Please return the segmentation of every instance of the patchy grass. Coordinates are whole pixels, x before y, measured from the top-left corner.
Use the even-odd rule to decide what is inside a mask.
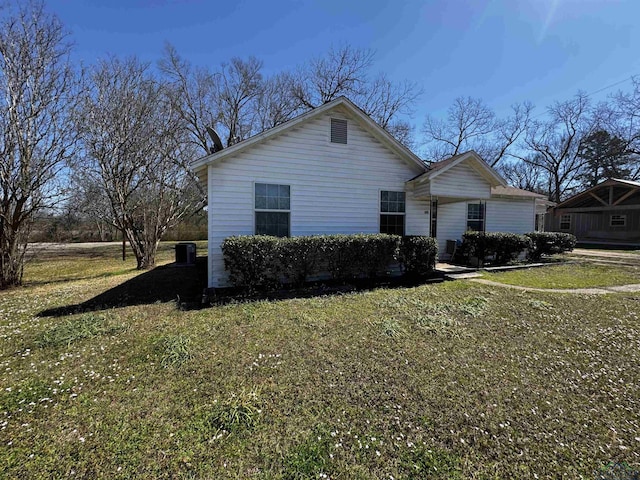
[[[586,262],[573,264],[553,265],[528,269],[524,269],[501,272],[482,272],[483,278],[502,283],[534,288],[565,289],[599,287],[611,286],[640,283],[640,267],[626,266],[606,266]]]
[[[455,478],[602,478],[640,471],[640,294],[626,293],[597,296],[521,292],[464,282],[299,299],[239,303],[183,312],[174,302],[138,304],[60,317],[37,317],[39,311],[88,301],[137,274],[119,272],[119,259],[105,260],[102,276],[92,277],[93,262],[81,252],[62,260],[75,262],[76,280],[36,284],[0,293],[0,458],[5,478],[229,478],[280,479],[325,478],[374,479]],[[44,348],[35,347],[36,338],[56,338]],[[568,265],[574,276],[582,275],[582,266]],[[104,333],[113,325],[128,328]]]
[[[93,313],[87,313],[76,318],[64,320],[56,324],[50,328],[37,334],[35,338],[35,344],[39,347],[43,348],[48,347],[68,346],[72,343],[84,339],[101,335],[111,335],[116,334],[125,329],[125,325],[112,323],[107,316]]]

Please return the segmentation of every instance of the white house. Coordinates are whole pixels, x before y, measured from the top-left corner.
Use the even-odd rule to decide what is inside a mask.
[[[504,179],[472,151],[429,165],[397,141],[348,99],[341,97],[335,100],[253,137],[193,162],[194,169],[208,188],[208,282],[210,287],[227,286],[227,274],[224,269],[221,244],[227,236],[261,234],[289,236],[342,233],[392,233],[408,235],[431,235],[437,238],[442,258],[446,258],[446,240],[459,238],[468,229],[522,233],[534,230],[535,206],[542,196],[507,186]]]

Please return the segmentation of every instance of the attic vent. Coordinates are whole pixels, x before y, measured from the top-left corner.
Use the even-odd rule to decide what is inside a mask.
[[[347,144],[347,120],[331,118],[331,142],[334,143]]]

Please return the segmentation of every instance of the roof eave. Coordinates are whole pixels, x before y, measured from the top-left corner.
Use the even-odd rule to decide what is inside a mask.
[[[198,171],[213,163],[218,162],[227,157],[278,134],[295,126],[313,117],[321,114],[340,105],[344,106],[348,111],[356,116],[367,126],[367,130],[376,138],[409,163],[426,170],[426,166],[422,160],[371,119],[368,115],[348,99],[342,96],[302,114],[275,127],[269,129],[239,143],[193,161],[191,165],[194,170]]]

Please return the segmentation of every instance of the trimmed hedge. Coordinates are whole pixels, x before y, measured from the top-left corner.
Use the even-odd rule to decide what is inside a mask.
[[[475,257],[483,264],[488,257],[492,257],[492,263],[496,265],[504,265],[516,259],[523,252],[530,247],[531,241],[527,236],[512,233],[467,231],[462,237],[461,254],[469,262],[470,257]]]
[[[573,234],[558,232],[532,232],[525,235],[532,241],[526,257],[530,260],[537,261],[544,255],[549,255],[562,253],[573,250],[576,244],[576,238]]]
[[[406,236],[402,238],[399,253],[399,259],[403,268],[403,273],[413,276],[422,276],[434,271],[437,257],[438,246],[435,238],[423,236]]]
[[[330,235],[283,238],[264,236],[235,236],[226,238],[222,244],[225,268],[229,273],[231,283],[236,286],[245,286],[252,290],[259,288],[271,288],[283,283],[301,285],[311,276],[328,272],[334,280],[343,280],[355,278],[374,278],[380,275],[388,274],[389,267],[397,261],[401,263],[404,272],[414,275],[424,275],[434,270],[437,253],[437,245],[434,239],[426,237],[404,237],[382,234],[356,234],[354,235]]]

